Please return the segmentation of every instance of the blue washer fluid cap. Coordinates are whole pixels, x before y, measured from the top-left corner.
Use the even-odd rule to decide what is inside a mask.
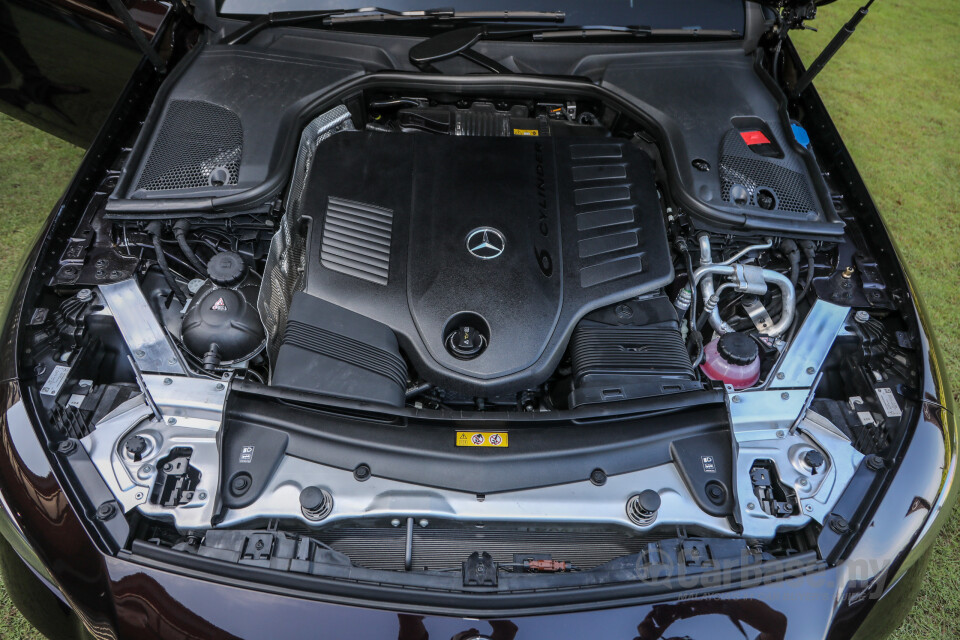
[[[806,130],[800,125],[796,123],[792,123],[791,126],[793,134],[798,143],[807,148],[810,146],[810,139]]]

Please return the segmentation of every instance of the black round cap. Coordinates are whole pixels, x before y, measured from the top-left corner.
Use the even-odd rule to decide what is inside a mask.
[[[637,503],[641,510],[648,513],[653,513],[659,510],[661,503],[661,498],[658,492],[650,489],[642,491],[639,495]]]
[[[302,508],[307,511],[316,511],[323,508],[326,501],[326,497],[321,489],[313,485],[302,490],[299,497],[300,503]]]
[[[222,252],[213,256],[208,263],[207,268],[208,274],[211,281],[220,286],[232,286],[240,283],[245,277],[247,272],[247,268],[245,263],[240,255],[234,252]]]
[[[132,436],[125,441],[124,446],[126,451],[130,454],[136,456],[145,452],[148,446],[146,439],[141,436]]]
[[[485,340],[482,334],[475,328],[469,325],[462,325],[455,330],[448,339],[448,347],[454,356],[461,359],[467,359],[472,358],[479,354],[485,347]]]
[[[230,482],[230,492],[236,496],[240,496],[246,493],[252,485],[252,477],[247,472],[240,472],[233,477]]]
[[[806,465],[813,469],[817,469],[824,465],[825,459],[822,453],[817,450],[811,449],[804,454],[803,460]]]
[[[730,332],[721,336],[717,345],[717,351],[722,358],[729,363],[735,365],[747,365],[751,363],[759,357],[759,349],[755,341],[745,334],[734,332]]]

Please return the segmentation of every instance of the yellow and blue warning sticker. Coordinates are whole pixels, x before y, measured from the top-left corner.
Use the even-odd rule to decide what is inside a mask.
[[[504,448],[509,446],[508,432],[486,432],[464,431],[456,431],[456,446],[461,447],[500,447]]]

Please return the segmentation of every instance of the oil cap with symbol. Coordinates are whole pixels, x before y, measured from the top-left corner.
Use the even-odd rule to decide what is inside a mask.
[[[456,328],[447,338],[446,345],[449,352],[455,357],[459,359],[466,360],[474,358],[480,354],[486,347],[486,339],[484,335],[474,327],[468,324],[464,324]]]

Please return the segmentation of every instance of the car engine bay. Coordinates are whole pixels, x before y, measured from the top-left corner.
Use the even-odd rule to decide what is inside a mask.
[[[642,97],[658,108],[630,107],[641,88],[621,86],[621,94],[578,80],[502,81],[383,74],[327,89],[226,99],[197,78],[224,64],[249,64],[253,76],[269,55],[234,58],[213,46],[173,76],[138,132],[99,184],[44,276],[44,292],[29,313],[24,360],[36,376],[36,402],[64,458],[107,487],[91,508],[101,520],[130,527],[122,548],[146,554],[158,549],[291,572],[385,582],[402,579],[426,589],[511,590],[576,586],[591,571],[602,582],[651,579],[658,564],[681,563],[693,572],[729,563],[817,556],[818,536],[850,526],[837,507],[856,478],[879,471],[900,439],[917,370],[914,330],[897,309],[902,286],[890,280],[841,186],[823,169],[804,128],[782,110],[750,61],[741,70],[752,96],[695,116],[708,123],[677,129],[683,88]]]

